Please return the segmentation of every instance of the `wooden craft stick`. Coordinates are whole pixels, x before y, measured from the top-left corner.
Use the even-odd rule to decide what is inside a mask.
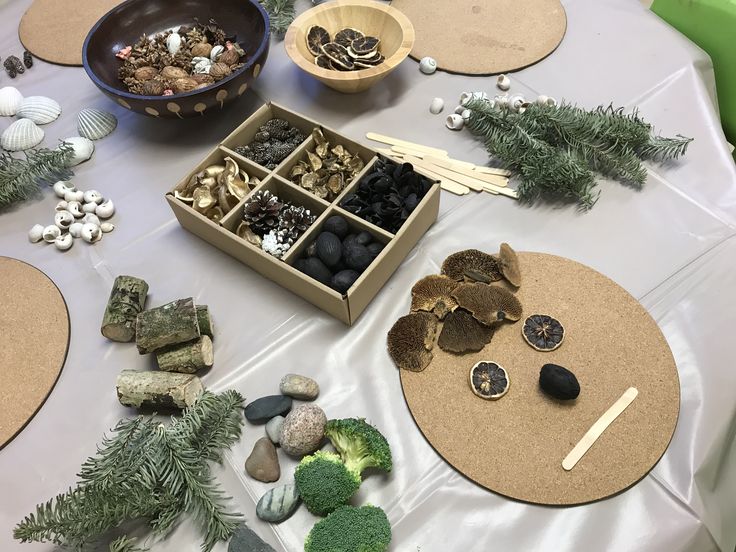
[[[562,466],[566,471],[570,471],[590,448],[613,421],[631,404],[638,394],[638,390],[631,386],[593,425],[562,462]]]
[[[366,136],[368,139],[386,144],[406,147],[424,152],[431,153],[443,157],[448,155],[447,151],[441,149],[429,147],[403,140],[371,132],[367,132]]]
[[[496,186],[505,187],[508,183],[508,178],[503,176],[478,173],[476,171],[459,166],[453,161],[426,155],[422,158],[425,161],[462,175],[477,179]]]
[[[518,199],[518,193],[514,190],[510,188],[502,187],[491,184],[484,184],[484,191],[495,194],[502,195],[515,199]]]
[[[391,150],[401,154],[405,154],[412,155],[416,157],[423,158],[430,155],[436,155],[436,154],[428,152],[415,149],[409,147],[393,145],[391,146]],[[444,159],[449,159],[446,154],[445,156],[440,157]]]
[[[476,165],[473,170],[476,172],[484,174],[503,176],[511,176],[511,171],[505,169],[489,167],[481,166]]]
[[[425,169],[442,176],[447,179],[452,180],[469,188],[475,191],[484,191],[484,182],[474,178],[459,174],[421,159],[415,158],[411,158],[413,163]],[[409,160],[410,156],[405,156],[405,160]]]

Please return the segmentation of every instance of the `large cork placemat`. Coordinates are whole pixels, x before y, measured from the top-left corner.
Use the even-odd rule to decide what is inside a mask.
[[[483,75],[514,71],[536,63],[556,49],[565,34],[567,21],[565,11],[558,0],[412,0],[393,0],[391,5],[405,14],[411,20],[417,37],[410,57],[417,59],[429,56],[435,59],[439,68],[450,72],[472,75]]]
[[[41,407],[56,383],[66,358],[70,333],[69,317],[64,299],[55,284],[41,271],[23,262],[6,257],[0,257],[0,333],[3,339],[3,345],[0,349],[0,448],[19,433]]]
[[[413,417],[427,440],[449,464],[479,485],[506,496],[533,503],[553,505],[576,505],[606,498],[630,487],[644,477],[661,458],[673,435],[679,412],[679,379],[672,353],[656,323],[638,302],[616,283],[590,268],[571,260],[540,253],[519,253],[523,282],[517,294],[525,310],[521,321],[501,327],[482,352],[459,356],[446,353],[435,345],[433,362],[422,372],[400,371],[403,391]],[[562,461],[598,418],[631,386],[638,388],[638,397],[608,428],[570,472],[563,470]],[[549,314],[565,325],[565,342],[556,350],[544,353],[535,351],[520,337],[524,317],[536,313]],[[493,360],[505,368],[511,385],[507,394],[495,402],[475,397],[469,386],[469,369],[480,360]],[[538,387],[539,370],[544,363],[563,365],[575,373],[582,389],[579,397],[570,404],[554,401],[543,394]]]
[[[20,20],[19,36],[22,43],[33,55],[48,62],[64,65],[82,65],[82,48],[85,39],[90,30],[100,18],[113,8],[120,4],[123,0],[35,0]]]

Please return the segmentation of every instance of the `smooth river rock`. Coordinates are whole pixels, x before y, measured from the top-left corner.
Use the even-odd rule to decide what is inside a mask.
[[[287,374],[281,379],[280,386],[280,392],[284,395],[290,396],[296,399],[308,401],[316,399],[319,394],[319,386],[316,381],[308,377],[295,374]]]
[[[273,395],[260,398],[252,402],[245,407],[244,411],[246,419],[253,423],[263,423],[278,415],[284,415],[290,411],[292,406],[292,398],[284,395]]]
[[[282,426],[279,440],[282,450],[289,455],[299,457],[310,454],[319,448],[324,437],[324,431],[327,420],[326,416],[320,407],[315,404],[305,404],[297,407],[288,414]]]
[[[259,518],[265,521],[273,523],[279,523],[289,518],[296,510],[300,502],[298,491],[294,484],[290,484],[271,489],[262,496],[257,505],[256,513]]]
[[[279,444],[281,428],[285,419],[283,416],[276,416],[270,420],[266,423],[265,428],[266,433],[269,438],[275,445]]]
[[[230,541],[228,547],[228,552],[274,552],[276,551],[243,523],[237,528]]]
[[[280,476],[280,468],[276,449],[274,445],[268,437],[262,437],[256,442],[252,451],[245,463],[245,470],[250,476],[259,481],[266,482],[273,482],[278,480]]]

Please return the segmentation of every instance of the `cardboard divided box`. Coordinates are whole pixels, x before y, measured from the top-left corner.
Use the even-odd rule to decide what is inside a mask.
[[[333,130],[276,104],[266,103],[234,131],[165,196],[181,226],[226,253],[246,264],[267,278],[288,289],[347,324],[353,324],[410,251],[436,219],[439,211],[440,186],[434,179],[415,169],[420,174],[434,183],[430,189],[395,235],[339,207],[344,196],[354,190],[363,176],[369,172],[379,156],[375,151],[355,142]],[[347,220],[352,232],[366,231],[386,246],[345,295],[336,291],[294,268],[293,263],[304,254],[306,247],[316,239],[326,219],[339,214]],[[235,231],[242,220],[244,205],[250,195],[259,190],[268,190],[285,200],[309,209],[318,218],[295,243],[282,259],[276,258],[238,236]],[[261,183],[218,222],[214,222],[184,202],[175,198],[173,191],[188,182],[192,175],[210,165],[224,163],[225,156],[234,159],[247,174],[261,179]],[[343,192],[332,202],[321,199],[289,181],[289,172],[298,160],[305,159],[308,151],[314,151],[315,145],[311,135],[314,128],[321,128],[331,145],[341,144],[352,153],[357,153],[365,163],[363,170],[348,184]],[[234,148],[250,143],[261,125],[273,118],[285,119],[309,137],[271,172],[265,168],[236,153]]]

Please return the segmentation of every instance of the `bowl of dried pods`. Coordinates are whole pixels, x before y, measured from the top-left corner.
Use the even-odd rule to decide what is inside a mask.
[[[100,19],[90,31],[83,45],[83,63],[88,76],[101,91],[126,109],[153,117],[180,118],[205,115],[240,97],[262,70],[268,54],[270,29],[268,16],[257,0],[222,0],[215,4],[202,0],[128,0],[113,9]]]
[[[404,14],[391,6],[371,0],[335,0],[318,6],[303,13],[290,26],[285,37],[285,47],[290,58],[298,67],[327,86],[344,93],[357,93],[368,89],[386,77],[408,56],[414,44],[415,34],[412,24]]]

